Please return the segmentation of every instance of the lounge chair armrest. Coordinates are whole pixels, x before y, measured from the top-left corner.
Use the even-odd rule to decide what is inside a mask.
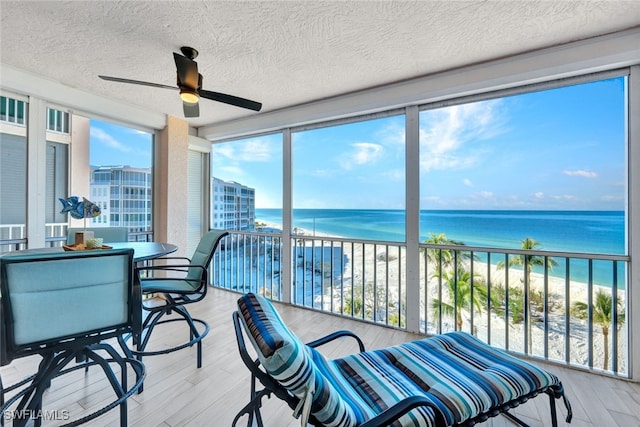
[[[365,351],[365,347],[361,339],[357,335],[350,331],[346,330],[340,330],[321,338],[317,339],[306,344],[307,345],[314,348],[332,341],[338,338],[345,337],[351,337],[357,341],[359,348],[360,353]]]
[[[421,407],[429,407],[435,412],[435,426],[442,427],[448,426],[447,425],[445,417],[437,406],[422,396],[412,396],[404,399],[368,421],[360,425],[360,427],[378,427],[382,425],[388,425],[395,421],[403,415],[416,408]]]

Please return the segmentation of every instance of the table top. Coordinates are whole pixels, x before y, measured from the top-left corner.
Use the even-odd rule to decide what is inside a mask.
[[[153,242],[112,242],[104,244],[112,247],[114,249],[119,249],[130,248],[134,250],[134,262],[139,262],[154,259],[171,253],[177,251],[177,246],[169,243]],[[27,254],[48,253],[64,251],[62,247],[53,247],[49,248],[45,248],[29,249],[17,251],[13,251],[2,254],[2,256],[6,256]]]
[[[169,254],[177,250],[177,246],[169,243],[153,242],[114,242],[112,243],[106,243],[106,245],[110,246],[114,249],[130,248],[134,249],[134,261],[137,262],[153,259]]]

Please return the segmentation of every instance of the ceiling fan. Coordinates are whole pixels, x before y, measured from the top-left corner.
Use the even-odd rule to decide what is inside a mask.
[[[190,47],[181,47],[180,49],[183,55],[173,53],[177,71],[177,86],[170,86],[161,84],[115,77],[99,75],[101,79],[109,81],[141,85],[176,90],[180,90],[180,96],[183,102],[183,108],[185,117],[199,117],[199,98],[204,98],[256,111],[260,111],[262,104],[258,102],[222,93],[210,91],[202,89],[202,84],[203,76],[198,73],[197,63],[193,60],[198,56],[198,51]]]

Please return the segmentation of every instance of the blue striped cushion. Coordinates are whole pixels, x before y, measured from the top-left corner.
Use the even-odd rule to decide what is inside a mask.
[[[441,410],[448,424],[460,423],[492,410],[516,398],[560,384],[556,376],[483,343],[465,332],[454,332],[383,349],[360,353],[334,360],[326,360],[318,351],[303,344],[285,325],[269,301],[253,294],[247,294],[238,301],[241,318],[262,364],[268,373],[299,398],[303,399],[311,386],[315,391],[310,411],[321,424],[331,427],[354,427],[367,421],[409,396],[423,396]],[[432,408],[416,408],[393,423],[393,427],[433,427],[435,416]]]
[[[316,352],[302,343],[297,336],[288,329],[269,300],[251,293],[239,298],[238,305],[241,320],[249,333],[249,337],[258,355],[260,362],[271,376],[300,399],[305,398],[307,391],[312,387],[314,391],[311,407],[311,412],[319,422],[329,427],[349,427],[357,425],[351,407],[342,400],[341,394],[334,389],[332,382],[319,372],[313,359],[312,353],[317,357],[322,357]]]
[[[460,423],[504,404],[518,397],[559,384],[557,377],[527,362],[518,359],[483,343],[476,338],[464,332],[453,332],[388,348],[353,355],[334,361],[342,375],[377,414],[408,396],[422,395],[434,403],[444,414],[448,424]],[[397,425],[408,426],[431,425],[430,410],[419,409],[403,417]]]

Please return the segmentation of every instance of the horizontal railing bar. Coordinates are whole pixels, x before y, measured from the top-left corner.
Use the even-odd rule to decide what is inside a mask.
[[[594,259],[612,261],[630,261],[630,256],[626,255],[605,254],[587,253],[539,250],[509,249],[511,248],[500,248],[460,245],[440,244],[429,244],[421,243],[419,248],[425,248],[443,250],[450,250],[462,252],[469,252],[494,253],[507,254],[528,255],[567,258],[588,259]]]

